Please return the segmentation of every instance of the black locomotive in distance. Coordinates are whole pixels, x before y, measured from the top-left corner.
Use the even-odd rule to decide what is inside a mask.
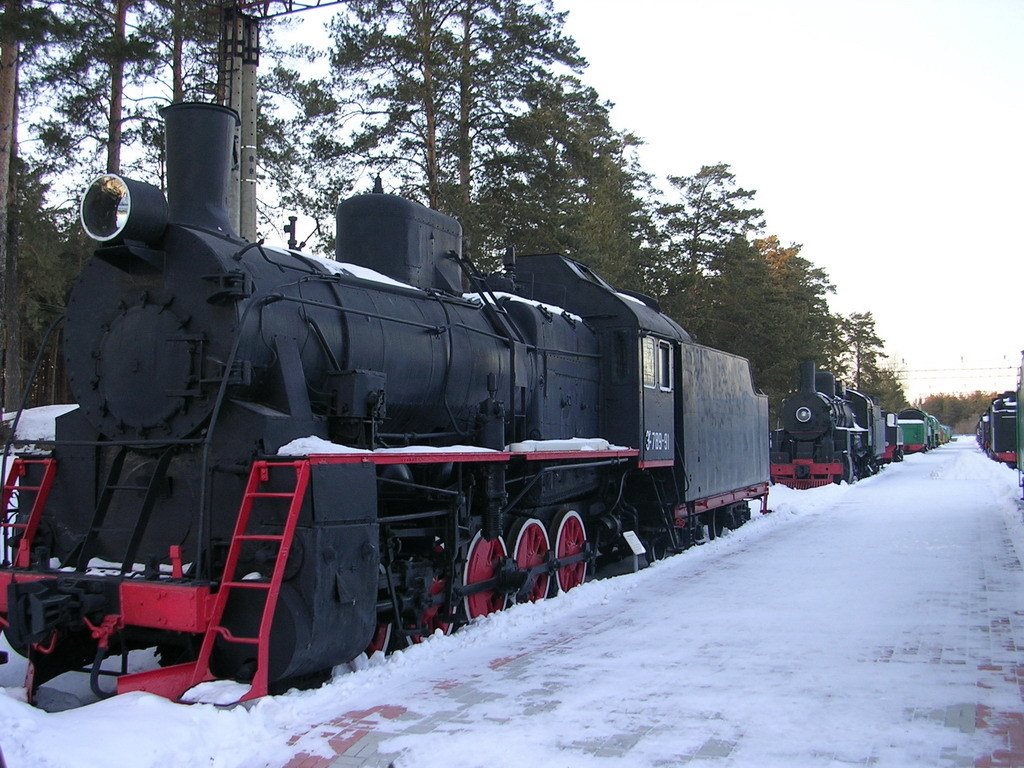
[[[0,583],[0,624],[13,648],[30,659],[29,693],[63,671],[86,668],[96,692],[145,690],[176,699],[203,680],[232,678],[250,683],[243,700],[322,675],[336,664],[458,626],[516,601],[537,600],[573,588],[595,573],[615,573],[648,558],[673,553],[749,519],[748,500],[766,501],[769,481],[766,398],[754,391],[747,361],[697,344],[647,297],[615,290],[584,265],[559,255],[525,256],[498,275],[483,276],[463,253],[458,221],[379,190],[339,204],[335,261],[240,240],[227,223],[225,204],[236,114],[215,105],[178,104],[165,109],[167,192],[111,174],[96,180],[82,200],[83,223],[99,246],[76,281],[67,310],[64,347],[68,380],[79,407],[57,420],[55,441],[45,454],[19,457],[4,491],[4,507],[17,486],[19,510],[5,521]],[[155,646],[161,668],[101,679],[103,658]]]
[[[817,371],[813,361],[806,361],[800,364],[800,389],[783,402],[781,413],[782,428],[771,432],[771,475],[773,482],[800,489],[812,488],[845,481],[851,483],[860,478],[876,474],[887,460],[887,428],[898,427],[894,414],[884,414],[874,397],[841,385],[830,372]],[[893,438],[898,440],[898,430],[892,430]]]
[[[1017,468],[1018,411],[1017,392],[1007,391],[993,399],[987,410],[979,418],[976,432],[978,444],[989,458],[1006,464],[1012,468]]]

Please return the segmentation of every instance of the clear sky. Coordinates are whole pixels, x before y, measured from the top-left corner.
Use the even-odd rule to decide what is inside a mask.
[[[905,382],[912,398],[933,391],[1013,388],[1024,342],[1021,227],[1024,203],[1024,0],[629,0],[554,0],[556,9],[569,11],[566,28],[590,63],[584,79],[614,104],[613,123],[644,138],[643,164],[657,175],[695,173],[704,163],[729,162],[740,186],[755,189],[770,232],[804,245],[803,256],[827,270],[838,291],[831,304],[839,312],[872,311],[893,360],[909,370]]]

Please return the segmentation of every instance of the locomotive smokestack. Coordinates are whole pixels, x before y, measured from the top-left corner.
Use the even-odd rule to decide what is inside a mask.
[[[237,239],[237,235],[228,220],[227,195],[233,158],[235,131],[240,122],[237,112],[219,105],[203,103],[177,103],[161,109],[161,115],[165,118],[167,193],[170,222],[203,228]]]
[[[800,364],[800,392],[815,393],[815,387],[816,367],[814,361],[802,361]]]

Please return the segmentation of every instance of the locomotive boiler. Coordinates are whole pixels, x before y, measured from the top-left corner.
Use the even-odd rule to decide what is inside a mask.
[[[100,176],[82,200],[82,222],[98,246],[74,285],[67,307],[63,353],[77,408],[58,418],[54,443],[19,456],[4,487],[4,506],[18,502],[1,524],[0,623],[13,649],[29,658],[28,692],[67,670],[85,668],[98,695],[141,689],[177,699],[196,684],[221,677],[245,681],[248,699],[291,684],[318,681],[334,665],[446,631],[519,600],[536,600],[573,588],[595,573],[612,573],[685,548],[749,518],[748,500],[766,501],[768,482],[767,400],[753,389],[747,361],[697,344],[649,298],[614,289],[584,265],[558,254],[523,256],[498,275],[482,275],[463,252],[461,226],[449,217],[378,189],[339,203],[334,260],[244,241],[231,230],[225,204],[237,115],[216,105],[180,104],[165,108],[167,191],[115,175]],[[160,667],[135,673],[102,662],[140,648],[157,648]]]

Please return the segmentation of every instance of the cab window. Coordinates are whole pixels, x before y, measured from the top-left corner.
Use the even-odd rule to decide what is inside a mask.
[[[642,363],[643,383],[644,387],[653,389],[657,387],[658,380],[657,367],[657,354],[656,343],[654,339],[650,337],[644,337],[642,340]]]
[[[659,384],[661,391],[671,391],[673,386],[672,353],[672,347],[669,342],[661,341],[658,345]]]

